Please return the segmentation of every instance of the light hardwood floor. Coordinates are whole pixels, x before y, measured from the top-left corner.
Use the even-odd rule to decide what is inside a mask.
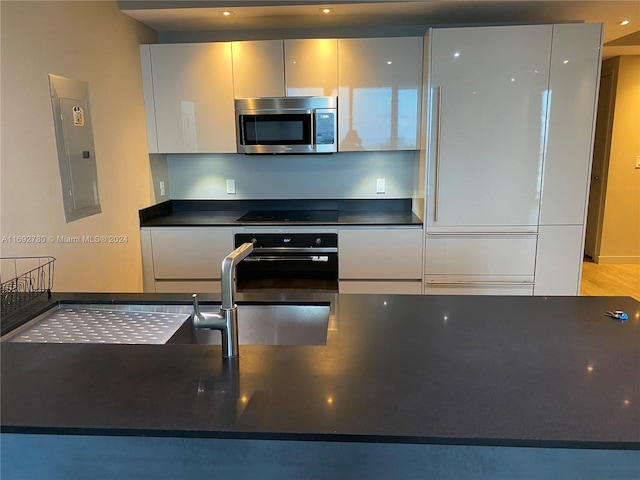
[[[583,264],[582,277],[580,295],[585,296],[631,296],[640,302],[640,264],[618,264],[614,265],[604,264],[597,264],[586,258]]]

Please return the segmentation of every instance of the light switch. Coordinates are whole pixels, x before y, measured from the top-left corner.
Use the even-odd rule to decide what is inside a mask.
[[[384,194],[386,190],[385,178],[377,178],[376,185],[376,193],[379,194]]]
[[[165,183],[164,181],[161,181],[159,182],[160,196],[165,196]]]
[[[229,194],[235,194],[236,192],[236,187],[235,180],[233,179],[227,179],[226,182],[226,193]]]

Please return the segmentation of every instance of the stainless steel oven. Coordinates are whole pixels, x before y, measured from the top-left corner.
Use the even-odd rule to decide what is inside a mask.
[[[235,234],[235,246],[249,242],[254,245],[254,251],[237,266],[236,281],[238,291],[295,290],[338,292],[338,250],[336,233],[294,233],[290,234],[252,233]]]

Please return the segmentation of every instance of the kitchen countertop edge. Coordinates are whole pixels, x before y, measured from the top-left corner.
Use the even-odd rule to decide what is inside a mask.
[[[423,222],[411,209],[412,199],[350,200],[320,200],[170,200],[139,210],[140,227],[195,227],[199,226],[218,227],[273,226],[307,227],[378,226],[382,227],[393,226],[422,227]],[[338,220],[334,222],[242,222],[237,220],[248,212],[254,210],[333,210],[338,212]]]

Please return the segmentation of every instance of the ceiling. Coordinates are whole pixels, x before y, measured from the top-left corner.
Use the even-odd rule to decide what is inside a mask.
[[[536,23],[558,23],[578,21],[605,23],[603,57],[640,54],[640,0],[628,1],[532,0],[412,0],[408,1],[354,0],[330,0],[326,2],[311,0],[250,1],[238,0],[215,1],[165,0],[119,0],[121,11],[159,32],[190,32],[235,31],[240,39],[243,31],[282,29],[302,29],[366,27],[382,27],[437,26],[481,24],[486,25]],[[322,14],[321,7],[329,7],[334,10],[329,14]],[[226,18],[220,13],[226,9],[234,13]],[[623,26],[618,23],[623,20],[629,20],[630,24]]]

